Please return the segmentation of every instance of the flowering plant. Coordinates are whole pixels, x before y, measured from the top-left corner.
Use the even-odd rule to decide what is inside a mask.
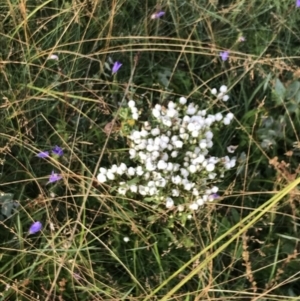
[[[137,128],[138,122],[133,123],[134,127],[127,136],[129,143],[129,156],[133,166],[127,166],[124,162],[119,165],[114,164],[109,168],[101,167],[97,178],[100,183],[110,182],[118,185],[117,194],[132,197],[142,196],[144,201],[159,205],[163,204],[167,209],[190,212],[196,210],[206,202],[217,198],[219,188],[214,184],[224,176],[225,171],[235,166],[236,159],[227,157],[219,158],[210,154],[210,150],[213,146],[213,128],[228,125],[234,117],[232,113],[228,113],[224,116],[221,112],[213,115],[204,110],[200,110],[197,104],[191,103],[187,104],[187,98],[181,97],[177,103],[170,101],[166,108],[159,104],[155,105],[148,120],[142,123],[141,128]],[[129,100],[127,109],[132,120],[138,121],[141,117],[134,100]],[[217,95],[217,89],[212,89],[212,94],[221,100],[228,102],[227,87],[222,85]]]

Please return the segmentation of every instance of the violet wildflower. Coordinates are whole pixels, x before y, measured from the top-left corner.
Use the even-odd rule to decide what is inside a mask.
[[[165,15],[165,12],[164,11],[160,11],[151,15],[151,19],[157,19]]]
[[[52,150],[52,152],[54,155],[63,156],[63,152],[62,148],[56,145]]]
[[[39,153],[36,155],[36,156],[40,158],[45,158],[49,157],[49,151],[43,151]]]
[[[223,61],[226,61],[229,57],[229,51],[222,51],[224,52],[220,52],[220,56]]]
[[[119,70],[122,65],[122,63],[121,63],[117,61],[116,61],[113,66],[112,70],[112,74],[114,74]]]
[[[56,173],[53,171],[52,172],[49,178],[49,183],[53,183],[62,179],[62,176],[61,175]]]
[[[214,199],[218,199],[220,196],[216,193],[214,193],[210,196]]]
[[[296,0],[296,7],[299,8],[300,6],[300,0]]]
[[[29,230],[29,234],[34,234],[38,232],[42,229],[42,223],[38,221],[36,222],[35,222],[30,226]]]

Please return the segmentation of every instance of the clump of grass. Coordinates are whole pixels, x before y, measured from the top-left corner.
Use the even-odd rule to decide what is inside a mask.
[[[6,4],[0,4],[0,45],[0,85],[0,162],[1,166],[0,265],[1,300],[117,300],[121,299],[136,300],[200,299],[295,300],[300,293],[298,285],[298,159],[299,140],[298,136],[300,89],[298,69],[299,55],[298,10],[294,1],[229,1],[164,1],[159,5],[154,1],[76,1],[15,2],[8,0]],[[216,135],[212,149],[215,157],[226,157],[228,146],[237,158],[237,165],[225,174],[219,187],[223,197],[193,213],[193,220],[179,220],[169,215],[166,208],[158,209],[140,195],[132,195],[125,198],[115,194],[108,183],[100,184],[97,178],[100,166],[107,169],[128,159],[128,138],[133,127],[138,125],[133,116],[123,115],[125,104],[134,98],[144,112],[143,119],[151,118],[146,108],[162,107],[182,96],[216,114],[221,111],[234,114],[234,122]],[[225,103],[211,96],[210,88],[228,85],[230,99]]]

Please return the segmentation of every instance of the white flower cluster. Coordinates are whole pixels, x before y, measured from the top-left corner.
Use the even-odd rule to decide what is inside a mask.
[[[131,160],[135,163],[135,167],[127,167],[123,162],[119,166],[115,165],[108,169],[101,167],[97,178],[100,183],[116,180],[127,179],[119,182],[118,194],[122,195],[131,194],[149,196],[165,204],[168,209],[175,208],[179,211],[185,210],[185,205],[192,211],[196,210],[207,201],[212,201],[217,197],[218,187],[209,185],[209,181],[216,181],[219,177],[223,177],[225,171],[235,166],[236,158],[231,159],[227,156],[223,158],[219,158],[209,155],[209,150],[213,145],[213,133],[211,129],[214,124],[229,124],[233,118],[233,114],[229,113],[224,116],[220,113],[214,115],[207,114],[206,110],[199,110],[198,106],[193,103],[187,104],[186,98],[181,97],[178,104],[170,101],[166,108],[158,104],[152,109],[152,117],[150,121],[144,122],[142,129],[132,131],[128,138],[130,142],[129,156]],[[128,104],[132,114],[132,118],[137,120],[139,116],[134,101],[130,100]],[[227,89],[226,85],[220,88],[220,93],[225,93]]]
[[[217,95],[218,100],[219,99],[224,100],[222,101],[227,102],[229,100],[229,96],[227,95],[226,94],[227,90],[227,86],[223,85],[222,85],[219,90],[219,94],[217,91],[216,87],[215,89],[214,87],[211,91],[211,93],[214,95]],[[218,96],[217,94],[218,93]]]

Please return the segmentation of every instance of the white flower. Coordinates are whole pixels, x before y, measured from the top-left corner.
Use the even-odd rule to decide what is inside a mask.
[[[164,153],[161,158],[162,160],[167,162],[169,157],[167,153]]]
[[[199,132],[196,130],[195,130],[191,133],[192,137],[194,137],[195,138],[199,136]]]
[[[135,149],[130,149],[129,151],[130,159],[134,159],[136,157],[136,153],[137,153]]]
[[[198,210],[199,206],[197,203],[193,203],[189,205],[189,209],[194,211]]]
[[[199,143],[199,147],[202,149],[203,149],[207,148],[207,144],[205,140],[203,142],[203,140]]]
[[[157,168],[163,170],[165,170],[167,167],[167,163],[163,160],[159,160],[157,164]]]
[[[215,95],[217,94],[217,89],[215,88],[214,87],[211,91],[212,94]]]
[[[124,237],[123,240],[125,243],[129,242],[130,241],[129,237]]]
[[[138,187],[135,185],[130,185],[129,188],[131,192],[136,193],[137,193]]]
[[[154,136],[156,136],[160,134],[160,129],[159,128],[155,128],[151,130],[151,134]]]
[[[101,183],[105,183],[107,180],[106,176],[104,174],[100,173],[99,173],[97,177],[98,182]]]
[[[139,119],[139,114],[137,113],[133,113],[132,115],[132,119],[137,120]]]
[[[140,133],[141,137],[145,137],[144,138],[148,136],[148,134],[149,134],[147,130],[143,129],[140,131]]]
[[[180,169],[181,175],[185,178],[187,178],[189,175],[189,171],[188,173],[187,169],[183,168]]]
[[[128,175],[130,176],[134,176],[136,171],[135,172],[135,168],[131,167],[129,167],[127,171]]]
[[[227,114],[226,117],[227,118],[230,120],[232,120],[234,117],[233,112],[232,114],[231,112]]]
[[[174,202],[172,198],[168,197],[166,199],[166,208],[169,209],[173,207],[174,206]]]
[[[194,188],[193,187],[192,193],[194,196],[198,196],[199,194],[199,193],[198,189]]]
[[[146,195],[145,187],[141,185],[139,185],[138,189],[140,194],[142,195]]]
[[[180,176],[178,175],[176,176],[172,176],[171,181],[176,185],[180,184],[182,180]]]
[[[215,116],[216,121],[221,121],[223,117],[221,113],[217,113]]]
[[[224,125],[229,125],[231,120],[228,118],[226,116],[223,120]]]
[[[57,55],[53,54],[52,54],[46,59],[49,60],[57,60],[58,62],[59,58]]]
[[[137,166],[136,170],[136,174],[139,176],[143,175],[144,173],[144,172],[141,166]]]
[[[161,120],[162,120],[162,123],[168,127],[171,127],[172,125],[172,123],[169,117],[168,116],[164,116]]]
[[[161,116],[160,115],[160,111],[154,108],[153,110],[152,108],[152,114],[155,118],[159,119]]]
[[[168,162],[167,165],[167,166],[166,170],[169,171],[173,171],[174,166],[172,162]]]
[[[188,184],[187,182],[184,186],[184,189],[190,191],[193,187],[195,184],[190,182]]]
[[[101,166],[99,170],[100,172],[101,173],[105,175],[107,173],[107,169],[102,167]]]
[[[222,98],[223,101],[226,102],[229,100],[229,96],[228,95],[224,95]]]
[[[107,171],[109,172],[116,173],[118,169],[118,166],[115,164],[113,164],[110,170]]]
[[[121,195],[126,195],[127,190],[126,187],[119,187],[118,189],[118,193]]]
[[[127,167],[125,163],[121,163],[119,167],[121,170],[125,172],[127,169]]]
[[[128,103],[128,107],[132,108],[135,107],[135,101],[134,100],[130,100]]]
[[[177,110],[176,110],[172,108],[171,108],[167,110],[167,116],[171,118],[173,118],[177,116],[178,116],[178,114]]]
[[[176,104],[172,101],[169,101],[168,106],[169,109],[173,109],[176,108]]]
[[[146,148],[147,151],[150,152],[154,151],[154,145],[150,144],[148,144]]]
[[[182,148],[183,146],[183,142],[179,140],[175,141],[174,140],[173,145],[177,148]]]
[[[155,185],[158,187],[165,187],[167,182],[166,179],[162,178],[161,178],[159,179],[155,182]]]
[[[226,93],[227,91],[227,86],[223,85],[222,85],[219,90],[221,93]]]
[[[162,107],[160,104],[156,104],[155,107],[156,110],[161,111]]]
[[[179,190],[177,189],[172,189],[172,193],[171,193],[173,197],[178,197],[179,195]]]
[[[147,169],[145,170],[152,171],[156,169],[156,166],[152,163],[154,162],[148,161],[147,162],[145,167]]]
[[[190,115],[194,115],[196,112],[196,107],[189,105],[187,109],[186,114]]]
[[[219,189],[218,187],[214,186],[211,188],[211,192],[213,193],[217,193]]]
[[[196,203],[200,206],[204,205],[204,200],[201,198],[200,198],[196,200]]]
[[[130,136],[130,139],[134,141],[136,141],[136,140],[141,138],[140,132],[135,130],[135,131],[132,132]]]
[[[191,173],[195,173],[197,170],[196,166],[194,165],[190,165],[189,168],[188,168]]]
[[[205,134],[206,139],[211,140],[213,137],[213,133],[211,131],[207,131]]]
[[[186,104],[187,100],[185,97],[181,97],[180,96],[179,103],[183,105]]]
[[[206,169],[208,172],[212,172],[215,168],[215,165],[213,163],[209,163],[208,165],[207,163]]]
[[[106,175],[109,180],[114,180],[115,178],[115,177],[114,173],[110,170],[109,170]]]
[[[184,210],[184,206],[182,205],[178,205],[177,208],[179,212],[185,211]]]

